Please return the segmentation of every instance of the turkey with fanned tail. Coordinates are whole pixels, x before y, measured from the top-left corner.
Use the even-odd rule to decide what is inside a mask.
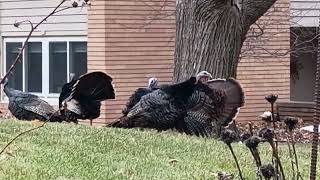
[[[221,132],[222,128],[227,126],[233,122],[239,112],[240,108],[244,105],[244,92],[239,82],[232,78],[224,79],[217,79],[209,80],[211,74],[205,71],[201,71],[197,76],[198,81],[196,90],[192,97],[192,103],[195,103],[195,106],[187,112],[187,115],[184,120],[186,125],[184,131],[188,131],[195,135],[200,136],[212,136],[219,137]]]
[[[187,81],[180,83],[166,86],[145,95],[141,99],[129,112],[126,116],[110,124],[111,127],[115,127],[132,128],[136,127],[149,128],[153,128],[159,130],[175,129],[180,132],[192,135],[207,137],[219,136],[221,127],[227,125],[234,119],[237,114],[239,109],[244,104],[244,93],[239,83],[235,79],[219,80],[209,80],[211,74],[205,71],[201,71],[196,77],[192,77]]]
[[[112,78],[108,75],[102,72],[93,72],[82,75],[77,79],[72,78],[71,82],[65,84],[60,95],[59,100],[59,107],[62,115],[64,113],[68,120],[77,123],[79,119],[89,119],[92,126],[92,120],[98,118],[100,115],[101,100],[102,101],[109,99],[115,99],[115,94],[114,89],[112,83]]]
[[[55,122],[61,122],[65,120],[64,116],[59,114],[59,112],[54,110],[54,109],[50,104],[43,100],[39,97],[35,95],[18,90],[8,87],[8,79],[5,79],[4,87],[4,91],[9,100],[8,108],[12,115],[16,117],[17,119],[22,120],[28,120],[26,121],[37,120]]]

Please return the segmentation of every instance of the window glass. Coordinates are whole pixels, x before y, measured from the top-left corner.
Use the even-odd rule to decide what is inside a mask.
[[[26,88],[25,88],[27,92],[37,92],[41,93],[42,91],[42,43],[40,42],[29,42],[27,46],[25,64],[25,69],[26,67],[25,74],[25,78]]]
[[[67,82],[67,43],[65,42],[50,42],[49,45],[49,93],[60,93],[63,85]]]
[[[20,90],[22,90],[22,58],[21,56],[21,61],[16,65],[12,72],[8,77],[8,86],[15,89]],[[22,47],[22,43],[9,42],[7,43],[6,44],[6,70],[8,71],[15,60],[20,51],[20,50]]]
[[[85,42],[70,42],[69,54],[70,62],[70,73],[74,73],[77,78],[81,75],[86,73],[87,71],[87,43]]]

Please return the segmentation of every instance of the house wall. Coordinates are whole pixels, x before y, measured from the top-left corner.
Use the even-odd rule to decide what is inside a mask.
[[[34,23],[38,22],[51,12],[62,0],[0,0],[1,7],[0,12],[1,36],[26,36],[30,30],[30,25],[27,24],[18,28],[16,28],[12,25],[17,21],[29,20]],[[76,35],[87,36],[87,9],[85,6],[83,9],[77,8],[73,8],[60,12],[53,16],[49,18],[47,22],[45,22],[34,32],[33,36],[41,36],[45,35],[50,36],[61,36],[70,35],[74,36]],[[71,7],[71,1],[67,1],[63,7]]]
[[[245,101],[245,107],[241,109],[238,119],[240,121],[250,121],[261,120],[258,116],[264,112],[270,110],[270,106],[263,97],[271,93],[279,95],[279,102],[285,102],[289,101],[290,95],[290,54],[288,53],[290,48],[290,24],[289,20],[290,16],[290,11],[289,0],[278,0],[274,5],[264,16],[259,19],[257,23],[260,26],[253,25],[251,30],[248,34],[242,50],[243,53],[238,68],[237,78],[241,83],[245,91],[246,98]],[[262,36],[259,28],[263,29]]]
[[[302,26],[309,27],[317,27],[319,24],[319,15],[320,1],[318,0],[291,0],[291,17],[292,15],[291,25],[294,27]]]
[[[18,21],[29,20],[35,24],[39,22],[53,10],[62,0],[0,0],[0,46],[1,72],[3,69],[2,65],[3,61],[3,51],[2,53],[3,39],[6,37],[26,37],[30,30],[30,25],[28,24],[22,25],[18,28],[14,28],[13,24]],[[87,26],[88,22],[87,7],[82,8],[71,8],[67,10],[60,12],[53,16],[49,17],[47,21],[40,25],[35,31],[32,36],[41,37],[53,37],[74,36],[78,36],[87,37]],[[1,102],[0,109],[4,115],[7,110],[7,104]],[[71,1],[67,1],[62,7],[71,7]],[[0,73],[3,75],[3,72]],[[1,92],[2,95],[2,89]]]
[[[106,45],[106,26],[107,28],[106,19],[106,0],[96,0],[92,2],[91,6],[88,10],[88,72],[95,71],[103,71],[109,74],[109,73],[106,69],[107,64]],[[93,122],[99,126],[106,123],[106,102],[101,107],[101,114],[99,118]]]
[[[106,117],[106,121],[110,122],[119,117],[122,110],[128,98],[137,87],[146,87],[150,77],[157,77],[161,83],[166,84],[172,81],[173,68],[174,48],[175,24],[175,0],[157,1],[143,1],[121,0],[108,0],[106,3],[106,43],[105,47],[106,59],[106,72],[114,77],[114,82],[116,89],[116,100],[108,102],[106,108],[108,109]],[[90,40],[90,31],[89,33],[89,42]]]
[[[136,88],[146,86],[148,78],[154,76],[158,77],[161,83],[171,83],[173,72],[174,46],[175,26],[175,0],[151,2],[146,2],[123,0],[107,0],[106,5],[106,51],[106,71],[114,77],[114,82],[116,86],[117,94],[116,101],[108,101],[107,110],[106,121],[109,122],[119,117],[122,110],[128,98]],[[272,93],[278,94],[280,101],[289,101],[289,89],[290,75],[289,66],[290,60],[288,54],[276,57],[268,52],[267,51],[277,51],[279,53],[283,53],[287,52],[290,46],[289,35],[289,30],[290,26],[289,21],[290,13],[288,0],[278,0],[275,6],[258,22],[264,26],[264,34],[258,38],[248,38],[243,49],[249,51],[243,56],[239,65],[238,78],[244,87],[246,95],[246,106],[242,108],[238,118],[239,121],[251,121],[258,120],[258,115],[270,108],[264,99],[265,95]],[[257,31],[258,27],[253,28]],[[260,49],[266,49],[266,52]]]

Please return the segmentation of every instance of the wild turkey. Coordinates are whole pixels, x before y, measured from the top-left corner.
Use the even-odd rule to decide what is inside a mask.
[[[112,83],[112,78],[106,74],[102,72],[92,72],[81,76],[76,80],[72,77],[72,81],[68,83],[63,86],[62,91],[59,98],[59,105],[61,113],[66,115],[68,121],[78,122],[78,119],[90,119],[90,125],[92,125],[92,120],[99,117],[100,113],[101,101],[109,99],[114,99],[115,97],[114,89]]]
[[[72,73],[70,75],[70,82],[65,84],[64,85],[62,88],[61,92],[59,96],[59,109],[62,110],[62,101],[69,97],[71,93],[73,86],[76,82],[75,75],[76,74]]]
[[[140,101],[141,97],[149,93],[158,88],[158,79],[156,78],[150,78],[148,82],[148,87],[146,88],[138,88],[129,98],[125,108],[122,111],[123,116],[126,116],[133,106]]]
[[[109,126],[113,127],[134,128],[134,127],[153,128],[160,130],[175,129],[186,134],[206,137],[219,136],[220,134],[220,126],[224,126],[231,122],[237,114],[239,109],[244,104],[244,94],[240,85],[235,79],[219,80],[214,80],[208,81],[211,75],[208,72],[204,71],[198,74],[196,78],[192,77],[188,80],[184,82],[160,88],[142,97],[140,101],[130,110],[126,117],[124,117],[113,123]]]
[[[17,119],[22,120],[27,120],[29,121],[34,120],[49,121],[53,122],[55,121],[62,122],[64,119],[64,117],[54,110],[54,108],[45,101],[41,99],[37,96],[32,94],[27,93],[17,90],[8,87],[8,80],[7,78],[4,84],[4,91],[7,96],[9,100],[8,108],[12,115],[16,117]]]

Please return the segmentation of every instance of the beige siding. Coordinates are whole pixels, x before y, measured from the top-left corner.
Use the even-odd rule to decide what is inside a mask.
[[[105,53],[106,45],[106,17],[105,19],[106,11],[106,4],[105,0],[97,0],[93,1],[91,6],[88,10],[88,72],[96,71],[100,71],[106,72],[106,51]],[[94,121],[94,125],[100,126],[106,123],[106,105],[107,104],[103,103],[101,109],[101,114],[99,118]],[[88,120],[83,122],[88,123]]]
[[[146,2],[123,0],[107,0],[106,5],[106,71],[114,77],[117,90],[117,100],[110,103],[107,107],[107,121],[111,121],[120,116],[121,110],[129,96],[136,88],[146,86],[148,77],[157,76],[164,83],[170,82],[172,78],[174,53],[175,17],[174,19],[175,0],[169,1]],[[259,24],[265,24],[265,28],[263,36],[258,39],[248,39],[244,48],[249,50],[239,65],[238,78],[245,89],[246,95],[246,106],[242,108],[238,118],[239,121],[247,121],[257,120],[258,115],[269,108],[264,98],[266,94],[273,93],[278,94],[280,102],[289,100],[289,79],[290,75],[289,68],[289,55],[275,57],[268,52],[275,51],[285,53],[289,48],[289,0],[280,0],[276,4],[266,15],[259,20]],[[154,18],[161,8],[162,17]],[[255,48],[250,47],[254,45]]]
[[[291,15],[292,19],[291,22],[291,26],[298,26],[313,27],[317,27],[319,23],[319,15],[320,1],[318,0],[291,0]]]
[[[16,21],[29,20],[34,23],[37,23],[52,11],[61,1],[61,0],[19,0],[0,0],[0,18],[1,36],[23,36],[27,34],[30,30],[30,26],[28,25],[21,26],[20,28],[15,28],[13,25]],[[54,16],[51,17],[38,28],[33,35],[39,36],[40,35],[56,36],[75,35],[87,35],[87,8],[85,7],[83,8],[72,8],[58,13]],[[67,1],[63,7],[71,6],[71,2]]]
[[[257,117],[264,112],[270,110],[270,105],[265,101],[264,97],[270,93],[273,93],[279,95],[279,101],[288,101],[290,93],[290,57],[287,53],[290,47],[290,28],[289,17],[290,13],[289,6],[289,0],[278,0],[276,4],[257,22],[264,30],[263,35],[256,38],[252,37],[252,31],[248,33],[248,38],[244,44],[243,51],[243,57],[240,61],[238,69],[237,77],[242,84],[246,95],[246,100],[245,107],[241,109],[238,119],[240,121],[250,121],[261,120]],[[257,33],[261,32],[257,26],[252,26]]]
[[[294,102],[281,103],[277,103],[277,110],[281,115],[282,121],[285,116],[291,116],[298,117],[302,119],[306,122],[312,122],[314,113],[315,111],[315,103],[311,102],[296,102],[292,101]]]
[[[155,76],[162,83],[169,83],[172,81],[174,50],[175,22],[174,12],[175,10],[175,0],[159,1],[116,0],[106,0],[106,7],[106,71],[113,76],[117,91],[117,96],[115,101],[108,103],[107,107],[108,111],[107,117],[107,121],[111,121],[118,118],[128,98],[136,88],[147,86],[148,78]]]

